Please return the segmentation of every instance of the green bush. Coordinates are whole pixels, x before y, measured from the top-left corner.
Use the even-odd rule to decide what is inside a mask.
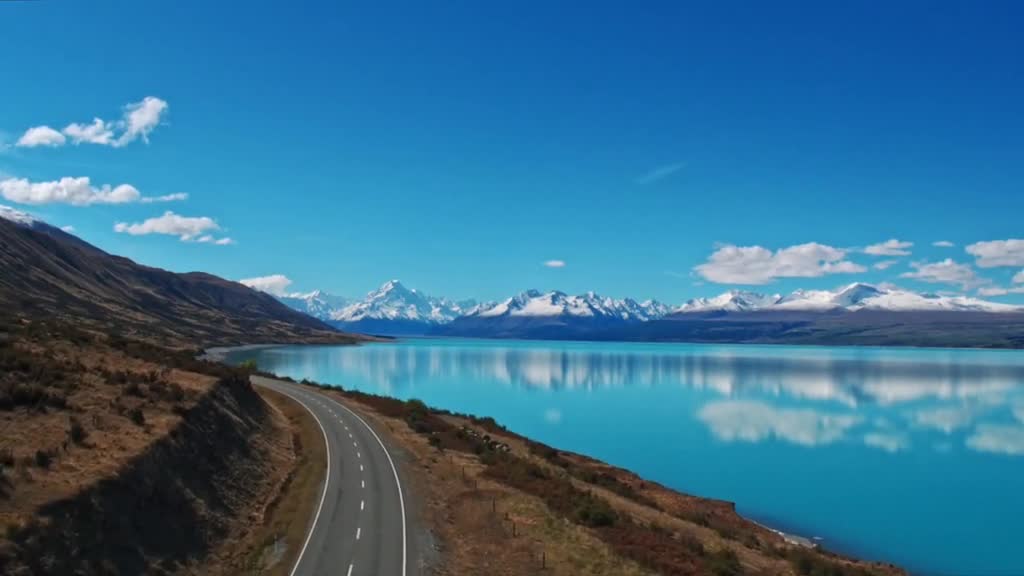
[[[48,469],[52,462],[52,455],[47,451],[41,450],[37,450],[35,454],[35,462],[37,466],[44,469]]]
[[[139,426],[145,425],[145,418],[144,414],[140,408],[134,408],[129,411],[129,416],[132,422]]]
[[[13,467],[15,463],[15,459],[12,450],[9,448],[0,449],[0,467],[8,468]]]
[[[591,497],[589,498],[584,498],[576,511],[576,516],[580,523],[592,527],[601,527],[614,525],[618,518],[616,513],[607,502],[601,499]]]
[[[71,440],[76,444],[82,444],[88,436],[88,432],[77,418],[72,417],[70,423],[68,434]]]
[[[722,548],[708,556],[708,567],[714,576],[741,576],[743,573],[743,568],[735,552],[730,548]]]

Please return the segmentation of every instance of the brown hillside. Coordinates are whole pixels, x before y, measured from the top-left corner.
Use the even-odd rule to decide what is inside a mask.
[[[111,255],[65,232],[40,222],[27,225],[0,219],[0,297],[4,314],[30,318],[48,318],[70,320],[105,333],[114,333],[179,346],[195,347],[199,345],[282,342],[353,342],[359,337],[338,332],[320,321],[290,309],[272,297],[235,282],[200,272],[180,274],[138,264],[126,258]]]

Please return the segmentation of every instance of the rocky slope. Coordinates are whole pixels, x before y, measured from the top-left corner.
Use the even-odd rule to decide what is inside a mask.
[[[0,296],[5,304],[1,314],[27,318],[63,318],[87,325],[103,332],[117,332],[184,346],[262,342],[331,341],[354,341],[322,322],[285,306],[272,297],[237,283],[201,272],[180,274],[138,264],[126,258],[112,255],[27,214],[6,208],[0,214]]]

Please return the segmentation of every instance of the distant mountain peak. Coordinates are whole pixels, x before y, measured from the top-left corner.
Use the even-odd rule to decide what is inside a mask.
[[[777,303],[782,297],[778,294],[768,295],[747,291],[733,289],[713,298],[697,298],[689,300],[676,310],[682,312],[729,311],[747,311],[756,310]]]
[[[893,288],[884,288],[865,283],[857,282],[833,290],[808,290],[798,289],[784,296],[762,294],[732,290],[712,298],[701,298],[690,300],[676,311],[684,313],[716,311],[735,312],[746,312],[768,310],[788,311],[871,310],[896,311],[919,311],[940,310],[963,311],[1000,312],[1021,310],[1021,307],[987,301],[965,296],[943,296]]]
[[[544,293],[532,288],[499,303],[478,306],[465,315],[482,318],[505,317],[527,317],[550,318],[554,317],[603,319],[617,321],[643,321],[659,318],[668,312],[668,308],[656,301],[650,300],[642,304],[637,304],[635,300],[629,299],[618,300],[589,291],[576,297],[557,290]]]

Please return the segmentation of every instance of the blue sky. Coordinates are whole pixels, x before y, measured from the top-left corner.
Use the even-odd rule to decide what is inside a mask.
[[[203,270],[236,279],[283,273],[300,290],[317,288],[357,296],[394,277],[434,295],[496,299],[529,287],[678,301],[740,287],[783,292],[797,288],[830,288],[852,281],[889,282],[920,290],[964,292],[1020,303],[1024,284],[1024,242],[1004,242],[1024,237],[1024,36],[1018,33],[1024,7],[1015,2],[830,5],[815,3],[616,4],[528,2],[502,6],[479,2],[347,4],[72,2],[0,3],[0,69],[5,79],[0,109],[0,202],[37,214],[114,253],[173,270]],[[914,244],[873,250],[899,255],[866,255],[864,248],[891,239]],[[178,217],[145,222],[171,211]]]

